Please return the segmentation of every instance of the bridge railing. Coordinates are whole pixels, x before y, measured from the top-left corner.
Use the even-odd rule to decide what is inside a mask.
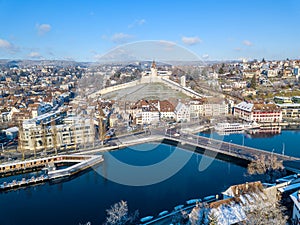
[[[184,142],[196,145],[200,147],[210,149],[210,150],[217,151],[225,153],[229,155],[233,155],[237,157],[242,158],[249,160],[254,160],[257,155],[261,155],[262,154],[275,156],[280,159],[283,160],[300,160],[299,158],[284,155],[264,150],[246,146],[240,145],[219,140],[205,137],[188,133],[181,132],[180,136],[176,136],[168,134],[164,134],[166,138],[171,138],[177,141],[184,141]]]

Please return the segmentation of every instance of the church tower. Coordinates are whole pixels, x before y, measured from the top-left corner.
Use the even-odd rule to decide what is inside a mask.
[[[157,77],[157,70],[155,61],[153,60],[151,67],[151,76],[153,77]]]

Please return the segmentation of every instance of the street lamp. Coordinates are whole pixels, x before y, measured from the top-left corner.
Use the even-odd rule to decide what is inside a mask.
[[[243,136],[242,144],[244,147],[245,138],[243,133],[242,138]]]
[[[229,154],[231,150],[231,146],[232,140],[230,140],[229,147]]]

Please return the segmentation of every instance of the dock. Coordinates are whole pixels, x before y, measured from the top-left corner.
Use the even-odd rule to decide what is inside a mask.
[[[29,186],[40,184],[42,184],[49,180],[49,177],[46,175],[42,175],[38,177],[34,177],[34,176],[29,179],[22,178],[21,180],[17,181],[18,180],[14,180],[11,182],[2,182],[4,183],[0,185],[0,191],[8,191],[14,189],[16,189]]]
[[[39,158],[21,161],[14,161],[10,163],[1,164],[0,167],[0,176],[9,176],[15,173],[20,172],[24,173],[29,171],[36,170],[40,170],[50,164],[57,163],[65,163],[69,162],[73,163],[77,163],[97,156],[87,155],[79,155],[71,154],[69,155],[58,155]]]
[[[39,168],[43,167],[46,169],[45,174],[38,177],[32,177],[31,179],[27,179],[23,178],[19,181],[15,180],[8,182],[3,182],[0,186],[0,191],[7,191],[15,189],[22,187],[25,187],[49,181],[72,176],[81,172],[104,161],[103,156],[101,155],[59,155],[55,156],[37,159],[31,160],[24,162],[19,162],[2,165],[2,171],[6,169],[11,172],[16,170],[19,171],[21,170],[26,171],[28,165],[30,169],[35,166]],[[75,164],[63,169],[57,169],[54,167],[50,169],[46,167],[52,163],[53,165],[57,164],[70,163],[75,163]]]
[[[78,173],[104,161],[104,160],[102,155],[81,155],[81,157],[79,155],[75,155],[79,158],[84,157],[86,159],[82,160],[79,160],[77,161],[78,163],[72,166],[62,169],[49,171],[48,174],[50,180],[66,177],[72,176]],[[72,160],[73,162],[75,161],[73,160]]]

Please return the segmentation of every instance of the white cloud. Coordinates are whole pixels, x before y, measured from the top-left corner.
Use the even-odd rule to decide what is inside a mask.
[[[187,45],[194,45],[202,42],[202,41],[199,37],[195,36],[193,37],[189,37],[183,36],[182,38],[182,42]]]
[[[0,48],[7,49],[11,48],[12,47],[11,43],[3,39],[0,39]]]
[[[132,28],[136,26],[140,26],[146,23],[146,20],[144,19],[138,19],[140,20],[135,20],[132,24],[128,25],[128,28]]]
[[[252,46],[254,44],[248,40],[244,40],[243,43],[244,45],[248,46]]]
[[[115,43],[124,43],[133,38],[133,36],[128,34],[122,33],[118,33],[114,34],[111,38],[111,40]]]
[[[52,28],[50,24],[37,24],[36,26],[38,31],[38,35],[43,35],[49,32]]]
[[[207,54],[203,54],[202,57],[204,59],[208,59],[209,57],[209,55]]]
[[[40,53],[36,52],[30,52],[28,55],[28,57],[36,59],[40,59],[41,57]]]
[[[0,50],[2,49],[7,51],[11,53],[15,53],[19,51],[19,48],[8,41],[3,39],[0,39]]]

